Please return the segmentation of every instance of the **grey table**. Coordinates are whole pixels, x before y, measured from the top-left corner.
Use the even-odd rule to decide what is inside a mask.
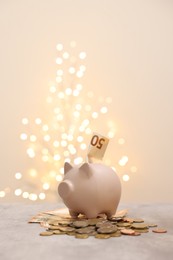
[[[70,236],[58,236],[42,237],[38,235],[43,230],[38,224],[27,224],[28,219],[40,211],[55,209],[62,206],[62,204],[57,205],[47,204],[32,205],[14,204],[0,204],[0,260],[18,260],[22,259],[27,260],[68,259],[73,260],[84,259],[103,260],[101,259],[112,260],[118,259],[127,260],[142,260],[146,259],[169,260],[173,260],[173,204],[143,204],[139,205],[129,204],[121,204],[119,209],[123,209],[128,208],[130,215],[143,218],[147,222],[157,223],[159,226],[167,229],[169,233],[163,234],[148,233],[135,237],[124,236],[117,238],[113,238],[102,240],[96,239],[93,237],[86,239],[76,239]]]

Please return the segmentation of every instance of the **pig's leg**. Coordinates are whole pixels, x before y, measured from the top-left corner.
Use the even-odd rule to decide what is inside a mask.
[[[78,217],[79,213],[78,213],[74,211],[69,209],[69,213],[71,216],[72,217]]]
[[[113,211],[106,211],[105,213],[107,217],[108,218],[109,218],[113,215],[115,214],[115,210],[111,210]]]
[[[92,211],[90,212],[88,212],[84,215],[86,215],[86,217],[90,219],[91,218],[96,218],[98,216],[98,212]]]

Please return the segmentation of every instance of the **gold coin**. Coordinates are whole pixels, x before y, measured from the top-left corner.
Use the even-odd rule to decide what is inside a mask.
[[[116,226],[113,226],[109,227],[100,227],[97,231],[98,233],[105,234],[109,234],[113,233],[117,231],[117,227]]]
[[[133,223],[134,219],[132,218],[125,217],[123,220],[123,221]]]
[[[52,225],[47,229],[52,230],[59,230],[59,226],[52,226]]]
[[[84,227],[87,227],[88,225],[88,221],[86,220],[87,221],[81,220],[83,221],[74,221],[73,224],[74,227],[80,227],[78,228],[82,227],[80,228]]]
[[[89,234],[93,232],[94,230],[95,232],[95,228],[90,226],[91,227],[88,227],[76,229],[76,233],[83,234]]]
[[[124,229],[120,231],[122,234],[127,235],[131,235],[135,233],[135,231],[131,229]]]
[[[133,236],[140,236],[141,234],[141,232],[138,232],[134,231],[136,232],[130,235]]]
[[[49,231],[45,231],[47,232],[42,232],[41,231],[40,236],[49,236],[53,235],[53,232]]]
[[[71,232],[75,230],[75,228],[66,226],[61,226],[63,227],[58,227],[59,230],[66,232]]]
[[[77,234],[76,233],[75,238],[81,239],[85,239],[89,237],[87,234]]]
[[[95,238],[100,239],[107,239],[111,237],[110,235],[106,234],[97,234],[96,233]]]
[[[95,226],[99,221],[100,223],[100,219],[96,218],[94,219],[88,219],[88,225],[93,226]]]
[[[162,228],[156,228],[158,229],[153,229],[152,232],[157,233],[167,233],[167,230]]]
[[[100,220],[102,221],[99,221],[96,225],[97,228],[101,227],[104,223],[109,223],[105,220]]]
[[[143,229],[148,228],[148,225],[144,223],[133,223],[131,227],[137,229]]]
[[[139,218],[140,219],[133,219],[133,222],[136,223],[140,223],[144,222],[144,220]]]
[[[148,233],[150,231],[147,229],[134,229],[135,232],[144,233]]]
[[[59,230],[55,230],[54,229],[53,234],[58,235],[66,234],[66,232],[63,232]]]
[[[147,224],[149,228],[150,227],[157,227],[157,224]]]
[[[109,235],[112,237],[120,237],[121,236],[121,232],[118,231]]]
[[[130,227],[132,225],[130,223],[124,222],[121,222],[117,223],[117,226],[120,227]]]

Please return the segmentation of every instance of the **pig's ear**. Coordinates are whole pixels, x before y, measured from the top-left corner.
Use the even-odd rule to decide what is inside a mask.
[[[65,174],[73,168],[71,164],[67,162],[65,162],[64,167],[64,174]]]
[[[90,169],[90,167],[88,163],[85,163],[78,169],[82,170],[83,173],[87,175],[88,175],[88,178],[91,174]]]

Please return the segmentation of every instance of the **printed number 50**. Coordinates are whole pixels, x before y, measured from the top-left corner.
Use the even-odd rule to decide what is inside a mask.
[[[100,138],[96,135],[94,135],[91,140],[91,144],[92,146],[96,146],[98,149],[101,149],[105,141],[105,140],[106,139],[102,138],[98,139]]]

